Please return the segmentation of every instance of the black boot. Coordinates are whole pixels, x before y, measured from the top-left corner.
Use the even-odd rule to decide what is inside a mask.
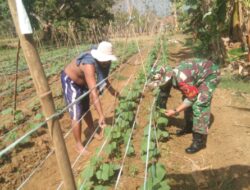
[[[192,128],[188,127],[186,127],[180,130],[177,130],[176,133],[177,136],[182,136],[187,134],[192,133]]]
[[[204,148],[206,148],[207,136],[207,135],[197,133],[193,133],[193,141],[190,147],[189,146],[186,150],[185,149],[186,153],[191,154],[195,153],[199,151]]]
[[[191,121],[186,121],[186,125],[183,129],[179,130],[176,131],[176,135],[178,136],[182,136],[187,134],[192,133],[193,122]]]

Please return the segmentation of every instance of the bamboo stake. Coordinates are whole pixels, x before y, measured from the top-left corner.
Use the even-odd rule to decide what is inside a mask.
[[[247,37],[248,50],[247,61],[250,62],[250,31],[246,37]]]
[[[39,55],[36,49],[32,34],[25,35],[21,34],[19,27],[17,16],[15,0],[8,0],[10,10],[18,36],[19,36],[21,46],[32,77],[36,91],[40,99],[41,106],[46,119],[55,113],[55,107],[51,91],[48,84],[40,59]],[[68,156],[67,151],[62,134],[58,118],[51,119],[47,122],[51,138],[55,147],[55,151],[58,165],[65,185],[65,189],[70,190],[75,190],[76,187]]]
[[[13,119],[15,120],[16,105],[17,89],[18,72],[19,57],[20,51],[20,39],[18,42],[18,48],[16,58],[16,67],[15,78],[14,93],[14,100],[13,115]]]

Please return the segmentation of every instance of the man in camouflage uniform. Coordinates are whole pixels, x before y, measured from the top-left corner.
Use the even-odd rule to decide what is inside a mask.
[[[186,150],[187,153],[194,153],[206,147],[206,143],[209,125],[210,125],[210,113],[212,96],[215,89],[219,82],[219,78],[220,74],[218,66],[207,60],[195,59],[187,60],[182,62],[175,68],[170,72],[163,68],[167,72],[160,72],[162,86],[172,86],[178,90],[183,94],[183,101],[181,105],[174,109],[167,109],[165,114],[169,117],[173,116],[177,116],[179,112],[184,111],[184,116],[186,123],[185,128],[177,132],[178,136],[193,132],[193,143]],[[168,97],[170,91],[169,89],[165,91]]]

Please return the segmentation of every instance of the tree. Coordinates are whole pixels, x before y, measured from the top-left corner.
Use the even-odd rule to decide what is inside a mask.
[[[231,39],[236,42],[238,41],[242,41],[243,40],[242,37],[242,30],[241,32],[242,23],[241,25],[242,21],[241,22],[242,15],[241,2],[238,0],[234,1],[233,2],[233,7],[232,5],[233,9],[231,18],[231,22],[230,31]]]
[[[99,33],[105,33],[105,25],[109,23],[109,20],[113,19],[113,15],[111,13],[111,8],[114,2],[113,0],[94,0],[90,1],[86,0],[45,0],[22,0],[26,8],[30,18],[32,26],[35,30],[41,31],[40,35],[42,40],[46,41],[55,40],[55,38],[63,39],[64,37],[69,38],[78,38],[78,33],[79,31],[87,33],[91,30],[93,34],[93,25],[100,30],[104,30]],[[10,18],[8,8],[4,0],[0,0],[1,5],[0,8],[0,16],[1,20],[0,25],[6,30],[8,30],[12,24],[9,22]]]
[[[15,31],[13,23],[11,17],[10,12],[9,10],[7,1],[4,0],[0,0],[0,26],[1,30],[0,31],[0,35],[9,34],[15,33],[12,31]]]

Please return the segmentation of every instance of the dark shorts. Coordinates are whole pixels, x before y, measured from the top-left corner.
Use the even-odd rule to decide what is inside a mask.
[[[84,87],[78,85],[68,77],[64,71],[62,71],[61,74],[61,80],[63,91],[64,98],[67,105],[73,103],[71,102],[75,102],[76,99],[88,91],[88,88]],[[77,102],[69,108],[69,112],[72,120],[80,120],[84,113],[88,111],[89,109],[89,95]]]

